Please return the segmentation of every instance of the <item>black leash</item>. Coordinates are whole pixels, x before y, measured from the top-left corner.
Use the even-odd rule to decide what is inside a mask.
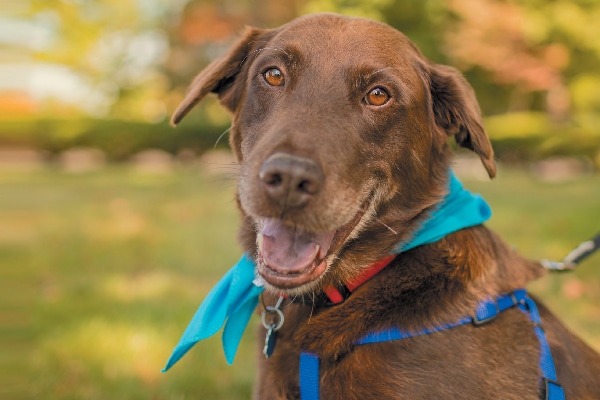
[[[560,262],[545,260],[540,261],[546,269],[553,271],[569,271],[575,269],[577,265],[600,248],[600,232],[593,238],[581,243],[573,250]]]

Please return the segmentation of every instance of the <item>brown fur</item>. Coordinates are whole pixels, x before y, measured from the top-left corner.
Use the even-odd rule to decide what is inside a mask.
[[[386,25],[363,19],[324,14],[304,17],[274,30],[249,29],[230,51],[198,74],[188,94],[172,118],[176,125],[203,96],[213,91],[233,114],[230,145],[241,166],[237,197],[243,216],[240,237],[245,250],[261,264],[256,235],[262,220],[273,219],[300,232],[336,232],[322,274],[300,285],[282,282],[267,268],[258,269],[267,281],[266,303],[273,304],[281,291],[291,296],[320,293],[324,285],[344,282],[406,240],[444,194],[451,157],[447,137],[452,135],[459,145],[477,152],[491,177],[495,175],[493,151],[485,133],[474,92],[457,70],[428,61],[404,35]],[[418,329],[451,322],[472,313],[479,301],[522,287],[545,272],[539,264],[522,258],[483,225],[452,233],[440,241],[402,253],[389,266],[354,292],[344,303],[331,307],[316,307],[299,303],[285,303],[285,318],[273,356],[266,360],[260,355],[256,399],[299,399],[298,360],[300,350],[316,352],[321,358],[321,393],[323,399],[421,399],[444,398],[487,399],[539,399],[539,344],[528,317],[517,309],[507,310],[491,323],[481,327],[467,325],[426,336],[358,347],[352,343],[371,331],[396,326],[406,329]],[[557,365],[558,375],[569,399],[600,399],[600,357],[562,326],[548,310],[540,305],[543,321]],[[294,205],[273,194],[263,172],[273,154],[289,155],[319,167],[310,191],[303,189]],[[384,87],[391,99],[380,108],[365,104],[364,97],[375,87]],[[281,69],[286,81],[282,87],[265,84],[264,72],[273,67]]]

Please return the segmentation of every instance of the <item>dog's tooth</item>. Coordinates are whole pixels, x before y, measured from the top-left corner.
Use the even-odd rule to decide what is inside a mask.
[[[256,238],[256,242],[259,252],[262,253],[263,249],[263,245],[264,239],[263,235],[260,233],[258,233]]]
[[[313,256],[313,260],[318,257],[320,258],[320,252],[321,246],[317,244],[315,248],[314,254]]]

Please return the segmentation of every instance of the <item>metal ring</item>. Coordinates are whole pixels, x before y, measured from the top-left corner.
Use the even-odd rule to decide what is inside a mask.
[[[275,331],[279,330],[282,326],[284,322],[284,315],[282,311],[272,306],[267,306],[265,311],[263,311],[261,317],[262,323],[265,328],[269,330],[271,329]],[[275,314],[277,317],[277,323],[267,323],[266,319],[267,313],[271,314]]]

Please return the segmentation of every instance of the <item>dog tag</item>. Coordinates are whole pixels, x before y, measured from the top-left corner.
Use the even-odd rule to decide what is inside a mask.
[[[277,332],[282,326],[284,322],[284,317],[283,313],[279,308],[282,303],[284,298],[281,296],[275,306],[266,306],[261,316],[263,326],[264,326],[267,331],[265,338],[265,343],[263,349],[263,355],[268,359],[272,354],[275,347],[277,336]]]
[[[264,347],[263,348],[263,354],[265,358],[269,358],[272,354],[275,347],[277,336],[277,332],[273,329],[268,329],[266,334]]]

